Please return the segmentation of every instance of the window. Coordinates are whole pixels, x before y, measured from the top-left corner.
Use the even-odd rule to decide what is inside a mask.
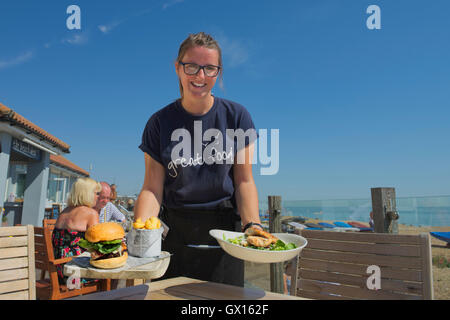
[[[63,205],[63,209],[67,205],[67,201],[70,191],[78,176],[75,176],[68,172],[59,168],[51,167],[50,169],[48,185],[47,194],[47,207],[54,203],[57,203]]]
[[[47,195],[47,199],[52,202],[57,202],[56,199],[57,181],[58,180],[56,180],[58,176],[54,172],[50,171],[48,184]]]
[[[60,203],[62,204],[65,200],[65,192],[66,182],[67,178],[63,176],[60,172],[52,171],[51,171],[49,175],[49,179],[47,193],[47,199],[52,202],[55,203]]]
[[[6,189],[5,200],[9,202],[19,200],[24,198],[24,194],[26,187],[27,164],[14,163],[10,163]]]

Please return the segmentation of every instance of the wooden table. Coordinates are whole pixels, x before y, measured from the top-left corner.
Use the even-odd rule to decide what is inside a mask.
[[[245,288],[183,277],[178,277],[169,279],[157,281],[146,284],[109,291],[99,292],[73,298],[70,300],[310,300],[303,298],[269,292],[259,289]]]
[[[163,251],[160,253],[168,256],[163,259],[143,265],[132,268],[122,269],[124,268],[112,269],[108,270],[91,267],[83,267],[79,265],[74,261],[69,262],[64,265],[64,275],[68,276],[75,275],[82,278],[103,279],[127,279],[127,286],[143,283],[146,280],[157,279],[163,276],[169,266],[170,260],[170,253]],[[91,256],[86,252],[81,255],[73,258],[73,260],[82,257],[87,258],[85,257]]]

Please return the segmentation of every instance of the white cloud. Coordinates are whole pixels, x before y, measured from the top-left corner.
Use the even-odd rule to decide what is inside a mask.
[[[88,41],[88,35],[83,33],[77,33],[70,37],[65,38],[60,42],[64,43],[68,43],[74,45],[82,45],[87,43]]]
[[[170,7],[179,3],[181,3],[185,0],[170,0],[172,1],[168,1],[164,3],[162,9],[163,7],[163,11],[164,10],[169,7]]]
[[[222,35],[216,37],[217,40],[222,51],[223,57],[227,60],[227,64],[231,67],[236,67],[243,64],[248,60],[249,56],[249,52],[247,46],[243,42],[236,39],[230,39],[227,37]]]
[[[103,34],[107,34],[109,33],[114,29],[123,23],[133,18],[140,17],[147,14],[154,12],[156,7],[154,5],[153,7],[145,9],[141,11],[135,13],[121,20],[115,21],[108,24],[106,24],[98,25],[97,27]],[[169,7],[173,6],[179,3],[184,2],[184,0],[171,0],[167,1],[163,4],[162,9],[164,10]]]
[[[33,58],[34,54],[33,51],[28,51],[16,57],[9,60],[0,60],[0,70],[3,69],[14,66],[19,65],[28,61]]]
[[[102,33],[106,34],[108,33],[118,26],[123,22],[126,20],[121,20],[123,21],[118,21],[105,25],[99,25],[98,28]]]
[[[133,14],[123,19],[114,21],[108,24],[106,24],[98,25],[98,29],[104,34],[107,34],[120,25],[124,23],[133,18],[142,16],[150,13],[154,11],[154,9],[153,8],[149,8],[144,10],[143,10]],[[175,0],[178,1],[184,1],[182,0]]]
[[[103,25],[99,25],[98,28],[101,32],[106,33],[108,33],[110,30],[111,29],[107,26]]]

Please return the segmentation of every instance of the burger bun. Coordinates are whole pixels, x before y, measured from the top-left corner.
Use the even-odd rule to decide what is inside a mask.
[[[104,269],[112,269],[121,267],[125,265],[128,257],[128,253],[127,252],[123,252],[122,256],[113,258],[94,260],[91,259],[90,262],[91,265],[97,268]]]
[[[105,223],[100,223],[92,226],[88,228],[85,234],[85,239],[93,243],[103,241],[110,241],[114,240],[121,239],[125,236],[125,232],[122,226],[115,222],[103,222]]]

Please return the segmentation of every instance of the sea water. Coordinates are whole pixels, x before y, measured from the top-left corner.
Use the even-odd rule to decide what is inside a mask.
[[[282,215],[287,216],[297,216],[322,220],[337,221],[352,221],[369,222],[372,205],[371,199],[340,199],[336,200],[312,200],[282,201]],[[436,197],[398,197],[396,200],[396,205],[399,216],[398,222],[401,224],[417,226],[450,226],[450,196],[440,196]],[[261,212],[266,212],[267,208],[267,202],[260,202]]]

